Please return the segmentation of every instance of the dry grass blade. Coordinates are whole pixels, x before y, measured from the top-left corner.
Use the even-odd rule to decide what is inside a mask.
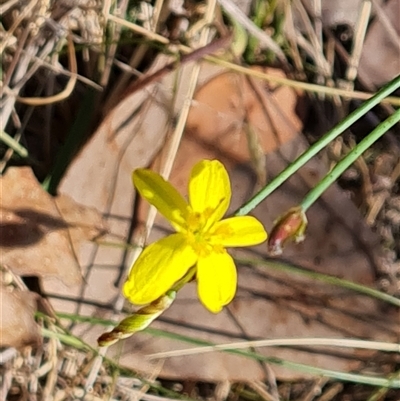
[[[344,387],[342,383],[334,383],[334,384],[328,387],[327,388],[324,392],[317,400],[318,401],[332,401],[338,394],[342,392],[343,388]]]
[[[324,86],[285,78],[251,69],[220,59],[209,56],[206,59],[226,68],[232,71],[236,71],[245,75],[254,77],[269,82],[275,83],[279,85],[286,86],[296,89],[304,90],[313,93],[321,93],[330,96],[338,96],[351,99],[355,99],[366,100],[370,98],[375,94],[369,93]],[[382,104],[389,104],[397,106],[400,106],[400,97],[393,96],[389,96],[382,100]]]
[[[110,77],[111,69],[115,56],[117,49],[121,33],[121,24],[116,24],[115,28],[112,33],[111,43],[105,56],[106,57],[105,66],[100,79],[100,83],[102,86],[106,86],[108,82]],[[119,3],[119,12],[124,15],[128,6],[128,1],[124,1]],[[105,9],[106,3],[103,8],[106,20],[109,15],[110,15],[109,11],[111,6],[109,3],[107,8]],[[112,27],[109,28],[112,29]]]
[[[174,350],[153,354],[147,356],[148,359],[158,359],[181,356],[221,351],[225,350],[246,349],[250,347],[260,348],[261,347],[288,346],[308,346],[312,347],[317,346],[326,346],[339,347],[354,348],[378,350],[385,352],[391,352],[400,353],[400,344],[346,339],[336,339],[332,338],[328,339],[318,338],[305,338],[289,339],[275,339],[251,341],[245,341],[227,344],[221,344],[210,346],[206,346],[184,349]]]
[[[285,25],[285,32],[287,40],[290,45],[290,49],[293,60],[298,73],[304,71],[303,61],[302,60],[299,49],[297,45],[296,39],[298,35],[295,28],[294,19],[292,9],[292,5],[290,0],[285,0],[284,5],[284,11],[286,16]]]
[[[17,4],[19,0],[10,0],[0,5],[0,15],[2,15]]]
[[[252,383],[249,383],[249,385],[263,400],[268,401],[279,401],[279,396],[276,381],[275,375],[273,373],[272,369],[269,369],[269,377],[270,375],[269,381],[271,389],[269,392],[264,383],[260,381],[256,381]]]
[[[144,36],[146,38],[150,40],[153,40],[162,44],[166,45],[170,43],[168,39],[163,36],[148,30],[139,25],[132,23],[114,15],[110,14],[106,16],[108,20],[125,27],[133,31],[134,32]]]
[[[346,78],[349,82],[350,85],[348,89],[354,85],[353,81],[355,80],[362,51],[369,20],[371,13],[372,5],[371,1],[363,1],[361,5],[361,11],[358,18],[356,26],[352,49],[349,61],[348,68],[346,72]]]
[[[17,101],[28,105],[35,106],[40,106],[52,104],[67,99],[72,93],[75,87],[77,80],[77,64],[74,46],[73,44],[71,34],[68,37],[68,52],[69,56],[70,78],[64,90],[58,94],[46,97],[23,97],[17,96]]]
[[[322,390],[327,383],[329,379],[325,378],[319,378],[315,380],[314,381],[309,391],[298,401],[311,401],[315,400],[317,396],[319,396],[322,392]]]
[[[222,48],[226,48],[231,40],[231,35],[218,39],[195,50],[189,53],[184,55],[180,58],[179,62],[174,61],[168,64],[154,72],[150,74],[142,76],[141,78],[133,82],[121,95],[122,100],[127,97],[133,93],[160,79],[167,74],[177,69],[177,67],[182,66],[190,62],[197,61],[206,56],[217,51]]]
[[[23,90],[29,80],[42,66],[46,66],[49,58],[55,61],[69,30],[70,21],[68,17],[79,8],[70,7],[62,8],[56,20],[49,18],[52,12],[49,8],[51,4],[43,4],[36,1],[30,1],[26,6],[22,8],[20,13],[15,13],[16,18],[10,20],[12,23],[3,37],[0,47],[7,55],[6,60],[12,60],[5,64],[4,82],[8,85],[4,88],[3,103],[0,118],[3,131],[14,109],[16,101],[34,106],[51,104],[68,98],[73,91],[77,80],[77,69],[75,57],[75,49],[70,38],[68,43],[70,67],[69,80],[66,87],[61,93],[47,97],[19,97],[19,93]],[[10,41],[13,34],[17,34],[17,48],[15,52]],[[7,16],[7,23],[15,14]],[[55,18],[56,6],[53,13]]]
[[[3,54],[5,49],[9,46],[9,41],[12,37],[13,36],[15,31],[21,24],[24,20],[25,19],[32,14],[32,11],[37,5],[36,1],[30,1],[27,7],[23,8],[22,12],[19,14],[18,18],[16,18],[12,25],[7,31],[2,40],[0,43],[0,53]]]
[[[319,73],[325,78],[331,77],[332,73],[330,66],[326,59],[324,55],[322,46],[318,37],[307,14],[306,10],[304,6],[300,0],[296,0],[294,4],[298,11],[305,27],[309,38],[311,39],[309,43],[304,36],[299,32],[297,32],[297,39],[299,46],[304,48],[307,52],[314,60],[318,69]]]

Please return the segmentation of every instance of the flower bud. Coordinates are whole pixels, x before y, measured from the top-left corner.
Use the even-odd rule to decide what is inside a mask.
[[[167,309],[168,309],[173,302],[176,296],[176,292],[171,290],[145,307],[141,308],[132,315],[124,319],[110,332],[103,333],[97,340],[99,346],[104,347],[112,345],[122,339],[128,338],[138,331],[142,331],[146,328]]]
[[[282,215],[274,222],[274,226],[270,234],[268,241],[268,250],[270,254],[274,256],[282,254],[284,243],[288,240],[293,240],[298,243],[304,240],[304,234],[307,224],[307,218],[302,208],[300,206],[289,209],[286,213]]]

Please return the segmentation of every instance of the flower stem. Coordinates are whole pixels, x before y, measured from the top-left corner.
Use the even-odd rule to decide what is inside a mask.
[[[171,289],[173,291],[178,292],[182,287],[188,283],[193,280],[196,272],[196,269],[193,265],[193,267],[189,269],[187,273],[177,282],[175,283]]]
[[[333,182],[335,182],[346,169],[364,152],[376,141],[388,131],[393,126],[400,121],[400,109],[393,114],[380,124],[356,146],[341,160],[336,165],[303,199],[300,205],[304,212],[314,203]]]
[[[252,198],[234,213],[237,216],[246,215],[257,206],[276,189],[286,181],[291,176],[332,141],[350,127],[351,125],[379,103],[392,92],[400,87],[400,75],[383,87],[376,95],[375,95],[367,101],[338,124],[318,141],[313,144],[308,150],[301,155],[276,177]]]

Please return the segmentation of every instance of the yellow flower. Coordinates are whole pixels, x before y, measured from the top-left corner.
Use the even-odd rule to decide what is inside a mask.
[[[267,236],[262,224],[255,218],[250,216],[233,217],[221,220],[229,206],[231,195],[229,176],[223,165],[218,161],[203,160],[193,167],[188,185],[189,203],[182,197],[174,187],[155,172],[145,169],[136,169],[133,174],[133,182],[140,194],[164,216],[168,219],[176,232],[146,247],[132,267],[131,272],[123,288],[124,295],[133,303],[138,305],[150,303],[164,294],[194,266],[196,267],[196,277],[198,285],[198,295],[204,306],[212,312],[217,313],[234,298],[237,285],[236,267],[232,258],[224,248],[256,245],[266,240]]]

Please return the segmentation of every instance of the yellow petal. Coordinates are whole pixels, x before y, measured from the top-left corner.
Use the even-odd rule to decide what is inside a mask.
[[[225,168],[218,160],[203,160],[195,165],[192,170],[189,185],[189,193],[190,203],[193,210],[201,214],[205,212],[207,220],[207,226],[209,227],[215,222],[220,220],[226,212],[229,206],[231,195],[231,191],[229,177]]]
[[[225,247],[242,247],[255,245],[264,242],[267,238],[267,234],[262,224],[255,218],[251,216],[241,216],[239,217],[233,217],[217,222],[212,228],[210,232],[212,238],[211,242],[219,244]]]
[[[124,296],[129,299],[132,303],[140,305],[149,303],[155,300],[168,291],[177,281],[183,277],[190,267],[196,263],[197,256],[191,247],[187,245],[185,237],[181,234],[177,233],[164,238],[146,247],[132,267],[129,277],[125,283],[123,289]]]
[[[159,212],[171,222],[174,228],[178,229],[183,225],[188,209],[188,205],[186,201],[173,186],[158,174],[148,169],[138,169],[133,172],[132,177],[133,182],[142,197],[143,197],[152,205],[156,207]]]
[[[207,309],[214,313],[217,313],[221,311],[223,306],[229,303],[233,298],[236,292],[237,282],[237,277],[236,268],[233,259],[226,251],[219,253],[213,253],[208,256],[198,260],[197,269],[198,295],[201,301]]]

